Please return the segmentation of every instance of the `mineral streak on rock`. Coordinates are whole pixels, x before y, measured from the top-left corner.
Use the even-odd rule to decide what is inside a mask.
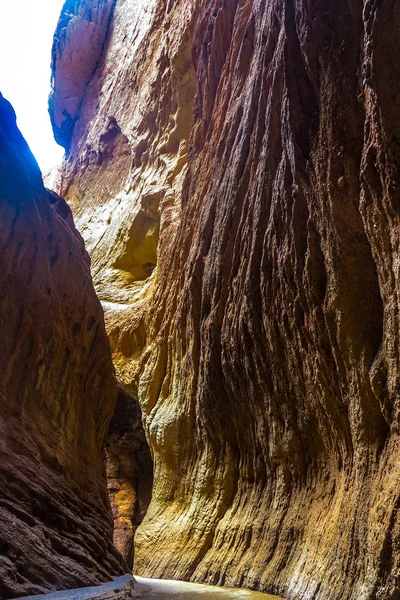
[[[136,537],[135,563],[138,574],[253,587],[293,598],[364,600],[397,598],[400,581],[399,459],[400,387],[399,343],[400,77],[400,4],[389,0],[292,0],[117,0],[99,67],[87,83],[71,139],[70,156],[63,166],[62,190],[70,202],[92,257],[95,284],[106,309],[107,324],[119,377],[139,398],[154,460],[155,484],[149,511]]]
[[[112,544],[112,516],[108,500],[103,455],[103,445],[116,400],[117,390],[101,307],[92,285],[89,260],[83,241],[75,228],[70,209],[64,200],[44,188],[38,166],[16,125],[15,114],[11,106],[0,94],[0,320],[1,328],[0,369],[0,598],[4,600],[24,595],[103,582],[122,572],[121,559]]]
[[[143,428],[141,412],[138,402],[120,385],[115,413],[111,422],[107,438],[106,449],[106,461],[108,481],[108,489],[114,516],[114,542],[131,570],[133,566],[134,533],[143,520],[151,499],[153,467],[149,448]]]

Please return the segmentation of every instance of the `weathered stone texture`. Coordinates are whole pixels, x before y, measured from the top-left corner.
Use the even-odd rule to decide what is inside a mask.
[[[122,572],[121,559],[112,544],[112,517],[107,493],[103,454],[104,441],[115,404],[117,391],[102,310],[91,281],[89,260],[83,241],[74,226],[70,209],[64,200],[44,188],[38,166],[16,125],[14,110],[0,94],[0,373],[0,598],[4,600],[18,596],[103,582]]]
[[[138,574],[182,578],[271,590],[290,599],[398,599],[400,580],[399,462],[400,456],[399,237],[400,43],[400,5],[390,0],[292,0],[117,0],[99,68],[87,83],[62,174],[62,191],[70,202],[92,257],[95,284],[106,309],[107,324],[119,377],[139,397],[155,464],[155,486],[149,512],[136,537],[135,563]]]

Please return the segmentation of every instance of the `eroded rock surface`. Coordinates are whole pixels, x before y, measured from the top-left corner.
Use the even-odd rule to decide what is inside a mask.
[[[87,83],[70,144],[71,153],[62,170],[61,189],[70,202],[93,260],[94,281],[104,305],[119,378],[138,394],[155,463],[155,486],[149,512],[136,537],[135,565],[139,574],[245,586],[275,592],[291,599],[397,599],[400,582],[399,461],[400,457],[399,272],[399,219],[400,61],[400,4],[390,1],[318,0],[175,0],[117,0],[99,67]]]
[[[0,598],[4,600],[25,595],[104,582],[123,571],[120,558],[112,543],[112,517],[107,493],[103,454],[103,445],[116,400],[117,390],[101,306],[94,292],[90,274],[90,262],[82,239],[75,228],[69,207],[63,199],[44,188],[38,166],[16,125],[14,110],[0,94],[0,317],[1,333],[0,358]]]

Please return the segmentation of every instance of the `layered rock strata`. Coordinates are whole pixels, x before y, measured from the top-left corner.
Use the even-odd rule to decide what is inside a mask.
[[[103,449],[107,429],[114,410],[117,390],[101,306],[95,294],[90,274],[90,262],[82,239],[75,228],[70,209],[63,199],[44,188],[38,166],[16,125],[15,114],[10,104],[0,95],[0,324],[1,328],[0,371],[0,598],[5,600],[19,596],[104,582],[123,572],[121,558],[112,544],[112,516],[107,494]]]
[[[400,5],[392,1],[306,0],[117,0],[97,69],[87,80],[62,172],[61,188],[71,205],[92,257],[95,285],[106,309],[106,319],[119,377],[139,398],[155,464],[155,484],[149,512],[136,537],[135,563],[138,574],[180,578],[273,591],[291,599],[396,599],[399,587],[400,380],[399,349],[399,195],[400,93],[399,60]],[[56,81],[75,81],[61,57],[75,46],[60,47],[57,34],[54,53],[54,114],[64,113]],[[75,11],[85,11],[86,2],[75,2]]]

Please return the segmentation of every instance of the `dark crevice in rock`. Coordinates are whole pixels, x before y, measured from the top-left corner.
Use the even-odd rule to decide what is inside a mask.
[[[134,567],[134,534],[144,518],[151,500],[153,480],[153,467],[151,455],[142,422],[142,414],[139,404],[123,385],[119,385],[116,409],[108,431],[105,452],[108,488],[114,519],[114,542],[130,569]]]

